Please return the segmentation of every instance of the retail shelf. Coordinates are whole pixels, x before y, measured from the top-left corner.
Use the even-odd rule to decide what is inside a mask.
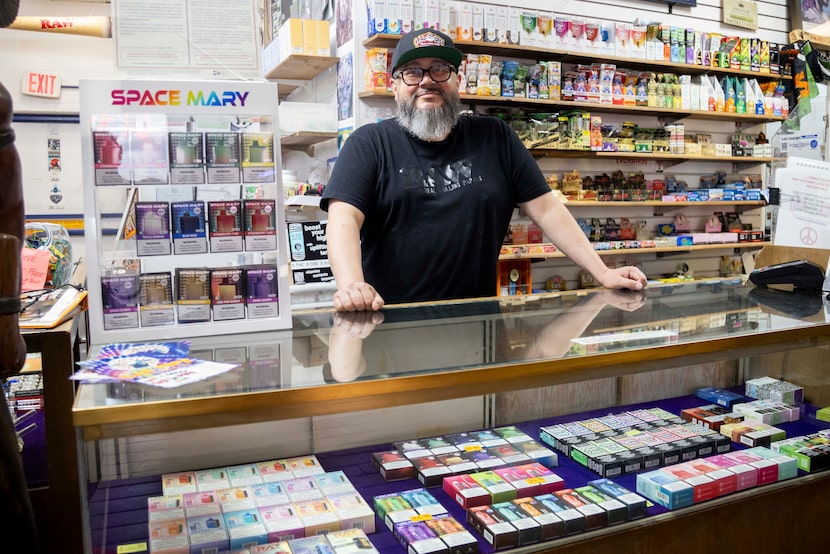
[[[768,244],[768,242],[741,242],[737,243],[728,243],[706,244],[687,246],[643,248],[629,248],[602,250],[595,250],[601,256],[613,256],[628,255],[682,253],[712,250],[722,250],[726,249],[739,250],[759,249]],[[558,251],[550,253],[526,252],[521,250],[515,253],[499,255],[499,260],[526,259],[532,259],[537,260],[555,258],[566,258],[565,254]]]
[[[338,64],[339,58],[333,57],[292,54],[279,63],[264,76],[266,80],[289,81],[310,81],[324,71]],[[299,87],[302,83],[289,83],[283,82],[278,84],[278,96],[283,97]]]
[[[454,45],[466,52],[475,53],[485,53],[505,57],[538,59],[539,58],[550,59],[567,63],[589,63],[598,61],[617,64],[623,67],[638,69],[655,69],[675,71],[682,74],[700,74],[707,73],[757,78],[763,80],[790,80],[791,76],[728,68],[724,68],[608,55],[601,53],[592,53],[530,46],[487,43],[475,41],[456,40]],[[400,37],[399,35],[379,34],[364,40],[363,45],[367,48],[383,47],[394,48]]]
[[[337,137],[337,132],[332,132],[301,131],[281,136],[281,148],[289,150],[301,151],[311,155],[314,146],[323,142],[333,139]]]

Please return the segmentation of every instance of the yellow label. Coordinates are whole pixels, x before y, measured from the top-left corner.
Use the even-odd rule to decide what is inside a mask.
[[[148,552],[148,547],[146,541],[141,543],[136,543],[132,544],[120,545],[117,548],[117,554],[125,554],[141,552]]]
[[[410,518],[410,521],[414,522],[427,521],[432,519],[432,515],[430,514],[419,514],[421,515],[414,516]]]
[[[482,447],[481,446],[473,445],[467,445],[469,446],[465,446],[464,451],[466,452],[470,452],[481,451]]]
[[[534,477],[526,479],[527,484],[544,484],[545,482],[544,478],[540,477]]]

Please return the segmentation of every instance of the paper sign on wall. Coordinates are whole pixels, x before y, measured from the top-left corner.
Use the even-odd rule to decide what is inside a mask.
[[[43,250],[28,248],[24,248],[21,252],[21,288],[22,292],[43,289],[48,275],[51,253],[47,250]]]

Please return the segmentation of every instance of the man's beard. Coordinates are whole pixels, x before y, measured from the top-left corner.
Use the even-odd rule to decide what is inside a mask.
[[[457,124],[461,110],[461,103],[458,94],[450,95],[443,91],[436,89],[441,96],[443,101],[440,106],[421,109],[415,107],[416,97],[397,100],[397,115],[399,123],[412,135],[424,141],[432,141],[444,139]]]

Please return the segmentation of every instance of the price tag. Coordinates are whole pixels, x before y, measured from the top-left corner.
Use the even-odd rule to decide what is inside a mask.
[[[432,519],[432,515],[430,514],[421,514],[416,516],[412,516],[409,521],[416,522],[427,521]]]
[[[118,545],[117,550],[116,549],[117,554],[129,554],[143,552],[147,552],[148,550],[146,541],[141,543],[138,543],[122,545]]]
[[[545,483],[545,479],[541,477],[532,477],[534,478],[529,478],[525,481],[529,484],[543,484]]]
[[[464,447],[464,451],[467,452],[477,452],[482,450],[482,447],[477,445],[469,445]]]

